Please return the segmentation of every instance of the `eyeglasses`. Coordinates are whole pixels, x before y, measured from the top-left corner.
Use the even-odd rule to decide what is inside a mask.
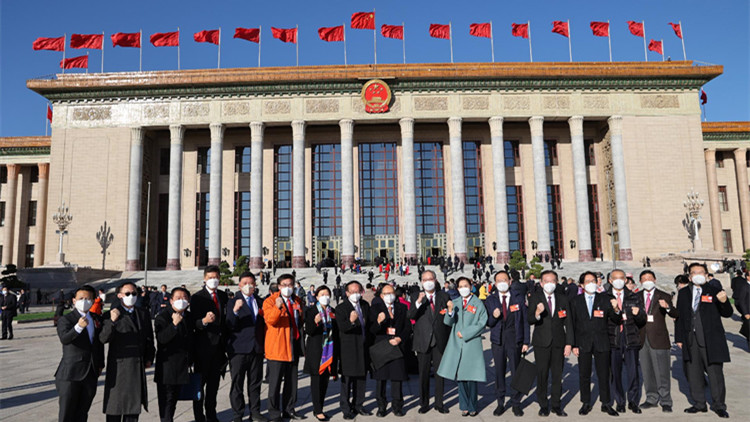
[[[138,295],[137,294],[137,292],[123,292],[122,294],[127,297],[132,296]]]

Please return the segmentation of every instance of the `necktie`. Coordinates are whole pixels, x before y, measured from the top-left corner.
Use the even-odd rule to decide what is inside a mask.
[[[255,309],[252,303],[253,298],[251,297],[246,297],[246,301],[251,311],[251,315],[253,320],[254,323],[256,318],[255,312]]]
[[[590,318],[592,317],[593,301],[593,295],[587,295],[588,306],[587,304],[589,316]]]
[[[360,323],[363,339],[364,342],[365,334],[365,324],[359,303],[355,303],[355,309],[358,315],[358,318]]]
[[[695,298],[694,300],[693,307],[693,311],[696,312],[698,308],[700,301],[701,294],[701,290],[700,288],[696,288]]]
[[[431,308],[432,312],[434,313],[435,310],[434,303],[432,295],[429,296],[429,301]]]
[[[503,319],[504,321],[507,317],[507,304],[506,295],[503,295],[502,298],[502,309]]]
[[[646,294],[646,309],[648,313],[650,311],[651,301],[651,294],[652,293],[648,292]]]
[[[388,307],[388,310],[390,318],[393,319],[394,317],[393,311],[393,307],[392,305]]]
[[[622,297],[621,299],[622,293],[617,293],[617,297],[618,307],[621,311],[622,309]],[[620,332],[624,331],[623,330],[623,325],[621,322],[620,327]]]
[[[215,291],[210,294],[212,294],[212,298],[215,305],[217,311],[219,311],[220,310],[218,300]]]
[[[300,339],[299,338],[299,333],[296,322],[296,316],[292,308],[291,300],[288,299],[286,300],[288,309],[290,316],[290,321],[291,323],[293,336],[294,340]]]
[[[464,298],[463,301],[463,309],[465,309],[467,305],[467,299]]]
[[[548,296],[548,304],[550,312],[551,313],[553,313],[554,312],[552,302],[552,295]]]

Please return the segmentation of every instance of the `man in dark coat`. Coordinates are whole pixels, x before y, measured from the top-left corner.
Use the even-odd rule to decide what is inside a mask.
[[[737,291],[735,299],[735,306],[740,315],[744,329],[747,330],[750,325],[750,272],[745,273],[745,281],[736,285],[736,289]],[[748,349],[750,352],[750,336],[746,334],[749,332],[745,331],[745,336],[748,341]],[[735,292],[733,290],[733,296],[735,296]]]
[[[17,314],[17,299],[14,293],[9,291],[8,287],[2,286],[2,296],[0,296],[0,309],[2,313],[1,317],[2,321],[2,339],[13,339],[13,334],[12,325],[13,319]]]
[[[196,422],[217,422],[216,409],[216,398],[218,390],[220,377],[224,374],[226,361],[225,346],[225,326],[226,307],[228,299],[226,293],[218,289],[220,272],[218,266],[207,266],[204,270],[204,288],[192,295],[190,302],[190,308],[195,324],[195,371],[201,374],[203,393],[201,399],[193,402],[193,409]]]
[[[366,377],[369,366],[369,350],[370,342],[369,327],[370,323],[369,319],[370,307],[368,303],[361,299],[363,291],[362,285],[356,281],[351,281],[346,286],[346,293],[347,299],[337,306],[335,313],[339,329],[339,334],[341,345],[341,357],[340,361],[342,381],[340,396],[340,403],[344,418],[348,420],[354,419],[356,414],[371,415],[372,413],[364,409],[363,405],[365,396]]]
[[[679,291],[677,297],[677,309],[680,315],[675,324],[675,343],[682,349],[684,364],[686,365],[691,394],[694,404],[684,411],[691,414],[707,412],[704,388],[704,373],[707,373],[712,400],[712,410],[721,418],[728,418],[725,400],[726,391],[723,373],[723,364],[730,361],[730,357],[723,325],[721,319],[731,317],[733,312],[726,293],[718,290],[706,282],[707,269],[704,264],[693,263],[688,267],[691,284]]]
[[[150,368],[153,362],[155,352],[151,319],[147,310],[135,307],[137,296],[136,284],[127,282],[119,287],[120,305],[104,314],[102,331],[100,337],[101,343],[109,343],[103,405],[103,411],[106,415],[107,421],[125,421],[134,422],[138,420],[142,407],[148,411],[148,398],[145,369]]]
[[[75,291],[73,302],[76,309],[58,319],[57,331],[63,350],[61,361],[55,373],[55,384],[59,397],[59,422],[86,422],[91,405],[96,392],[98,378],[104,367],[104,348],[98,337],[102,326],[100,316],[87,312],[93,303],[95,295],[94,289],[89,286],[82,286]]]
[[[154,317],[164,310],[170,308],[170,294],[167,290],[167,285],[161,285],[159,292],[156,292],[156,297],[152,305]]]

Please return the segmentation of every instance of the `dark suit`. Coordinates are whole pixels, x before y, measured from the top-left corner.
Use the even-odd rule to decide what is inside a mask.
[[[327,323],[322,318],[320,323],[315,323],[315,318],[321,312],[316,305],[306,308],[305,315],[304,329],[307,336],[307,340],[305,352],[305,363],[303,369],[310,377],[311,398],[315,415],[323,413],[323,406],[330,377],[337,375],[340,352],[340,341],[338,337],[338,328],[333,307],[327,306]],[[329,369],[321,374],[321,370],[324,340],[329,334],[333,343],[333,353]]]
[[[723,372],[723,363],[730,361],[726,337],[721,317],[729,318],[733,313],[729,299],[722,303],[715,296],[720,292],[713,286],[707,283],[700,287],[701,295],[697,299],[697,307],[694,311],[694,290],[697,286],[689,285],[678,292],[677,309],[680,315],[675,324],[675,342],[682,344],[683,359],[687,369],[689,383],[694,406],[699,409],[706,409],[706,404],[704,390],[704,373],[707,373],[712,397],[712,407],[714,411],[726,410],[725,397],[726,393]]]
[[[370,330],[374,338],[373,344],[390,340],[396,337],[402,339],[399,344],[402,354],[401,358],[390,361],[380,368],[374,370],[372,376],[376,381],[376,396],[379,410],[384,412],[387,406],[386,397],[386,381],[391,381],[392,405],[392,410],[397,413],[403,409],[402,381],[408,380],[405,357],[404,359],[406,341],[410,338],[412,330],[410,321],[407,316],[407,306],[397,301],[392,304],[393,310],[393,317],[389,314],[387,304],[381,303],[371,306],[370,317],[371,323]],[[385,318],[381,323],[377,322],[379,313],[385,313]]]
[[[159,312],[154,321],[154,329],[157,345],[154,380],[157,385],[157,393],[160,418],[162,422],[172,422],[180,390],[184,384],[189,383],[189,368],[192,364],[191,352],[193,344],[194,323],[188,310],[183,312],[183,319],[176,327],[173,322],[172,317],[175,312],[171,306]]]
[[[609,382],[610,374],[610,342],[608,332],[608,321],[618,325],[622,322],[622,317],[620,313],[616,313],[610,302],[613,297],[606,293],[595,293],[592,305],[592,312],[589,316],[588,307],[588,294],[584,293],[576,297],[573,302],[571,308],[573,315],[574,335],[575,341],[573,347],[579,350],[578,362],[579,372],[579,385],[582,404],[591,405],[591,382],[592,360],[595,360],[596,372],[599,383],[599,396],[603,405],[609,404],[611,399]]]
[[[529,324],[535,326],[531,342],[534,348],[534,353],[537,369],[537,399],[541,408],[549,408],[549,404],[554,408],[561,409],[562,383],[562,372],[564,364],[564,347],[574,345],[574,336],[573,319],[567,297],[562,294],[554,293],[554,309],[550,309],[546,293],[539,292],[529,297],[528,318]],[[549,373],[551,372],[551,400],[548,401],[547,390]],[[543,303],[545,308],[537,320],[536,309],[539,303]]]
[[[80,333],[75,328],[81,315],[76,309],[69,313],[59,318],[57,326],[57,333],[62,345],[62,358],[55,373],[55,384],[59,397],[59,422],[83,422],[87,421],[89,411],[96,392],[97,379],[104,365],[104,347],[98,338],[101,331],[101,318],[95,314],[89,314],[93,322],[94,330],[89,334],[88,327],[83,329]]]
[[[740,315],[742,322],[744,328],[750,325],[750,320],[746,319],[744,316],[750,314],[750,283],[746,282],[741,283],[736,286],[736,295],[733,291],[733,296],[735,299],[735,306]],[[750,352],[750,337],[747,337],[748,341],[748,349]]]
[[[193,402],[194,416],[197,422],[203,422],[207,420],[216,420],[216,399],[220,378],[224,373],[226,367],[225,340],[225,334],[226,326],[225,322],[227,298],[227,294],[217,288],[215,292],[218,303],[218,309],[209,291],[205,287],[192,295],[190,301],[190,309],[195,321],[195,367],[197,372],[201,373],[203,394],[199,400]],[[214,322],[204,325],[202,320],[208,312],[213,312],[216,318]],[[204,401],[205,403],[205,417],[204,414]]]
[[[433,307],[429,304],[426,291],[424,301],[417,307],[418,292],[412,295],[411,301],[412,305],[408,311],[408,319],[415,321],[413,328],[413,350],[417,352],[420,393],[420,406],[426,409],[429,405],[430,389],[430,372],[432,368],[437,373],[450,333],[450,327],[443,323],[443,313],[447,311],[447,304],[451,299],[447,293],[441,290],[434,291]],[[444,379],[435,373],[435,405],[443,408]]]
[[[529,326],[526,321],[527,313],[525,302],[526,297],[521,293],[508,291],[504,305],[502,300],[503,295],[499,290],[494,289],[484,302],[488,312],[488,321],[487,325],[490,329],[490,339],[495,368],[495,390],[498,407],[504,407],[506,388],[505,374],[507,365],[510,365],[511,376],[513,376],[520,361],[522,346],[530,343]],[[510,399],[511,406],[520,406],[523,393],[513,390]],[[499,318],[494,317],[494,310],[501,312]]]
[[[231,380],[230,397],[230,403],[234,412],[234,421],[240,421],[244,415],[245,403],[243,391],[246,377],[251,416],[260,416],[260,410],[261,399],[260,395],[263,376],[263,366],[265,331],[266,327],[262,314],[262,300],[255,295],[246,298],[241,291],[237,291],[232,301],[228,303],[226,316],[227,328],[227,351],[229,360]],[[234,306],[239,300],[243,305],[235,315]],[[248,301],[254,305],[254,309],[249,305]]]
[[[12,325],[13,319],[17,314],[17,298],[12,292],[8,291],[6,295],[0,297],[0,307],[4,307],[6,309],[2,309],[2,339],[13,338],[13,334]]]
[[[672,406],[670,370],[670,355],[671,343],[666,323],[666,315],[677,319],[678,313],[672,302],[672,295],[655,288],[651,292],[647,291],[636,293],[643,298],[647,321],[645,326],[639,330],[640,343],[642,347],[639,353],[639,360],[642,370],[644,391],[646,396],[645,402],[653,405]],[[659,300],[665,300],[669,306],[666,310],[659,305]],[[647,297],[650,301],[649,306],[645,306]]]
[[[610,380],[610,389],[613,393],[609,404],[612,405],[614,400],[620,406],[625,406],[625,401],[634,406],[638,406],[640,402],[641,389],[640,378],[640,366],[638,355],[640,347],[640,329],[645,326],[647,318],[642,296],[623,288],[619,293],[619,298],[622,302],[622,323],[618,325],[609,320],[608,325],[611,351],[610,356],[611,375]],[[623,366],[626,372],[627,392],[623,387]],[[618,291],[613,289],[613,296],[618,300]],[[632,310],[633,307],[638,308],[638,313],[634,314]]]
[[[366,301],[361,299],[358,303],[361,311],[360,317],[352,323],[350,319],[351,312],[356,309],[348,299],[337,306],[335,313],[338,325],[341,344],[341,357],[340,364],[342,379],[340,398],[341,410],[346,414],[362,409],[365,396],[366,376],[370,365],[369,358],[369,349],[370,343],[369,324],[370,305]]]

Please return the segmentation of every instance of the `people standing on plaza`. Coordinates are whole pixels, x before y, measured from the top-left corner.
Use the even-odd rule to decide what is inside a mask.
[[[224,373],[227,360],[225,351],[226,335],[225,329],[226,307],[228,299],[226,293],[218,289],[220,273],[218,266],[211,265],[204,268],[204,287],[190,297],[190,309],[195,325],[195,340],[194,355],[195,371],[201,374],[201,395],[199,400],[193,401],[193,411],[196,422],[217,422],[216,401],[220,378]]]
[[[340,347],[337,323],[334,310],[331,306],[331,290],[325,285],[317,288],[315,292],[316,304],[307,308],[305,314],[304,330],[307,335],[307,340],[305,352],[305,363],[303,369],[310,377],[311,400],[313,405],[313,413],[318,421],[328,421],[330,417],[322,411],[330,378],[336,378],[339,365]]]
[[[509,366],[512,377],[515,373],[521,358],[521,354],[526,352],[530,343],[530,330],[526,320],[526,296],[517,291],[511,292],[510,287],[512,282],[508,273],[504,271],[498,271],[494,277],[495,287],[484,302],[488,315],[488,320],[487,324],[490,329],[490,343],[495,369],[495,394],[497,402],[497,406],[493,413],[495,417],[503,414],[505,409],[506,379],[505,381],[506,370]],[[522,393],[511,389],[510,405],[515,416],[523,416],[521,405]]]
[[[458,278],[458,289],[461,297],[448,302],[447,311],[443,319],[445,324],[451,327],[451,333],[437,373],[441,377],[458,381],[459,407],[462,412],[462,416],[476,416],[478,412],[477,404],[478,400],[477,382],[486,382],[486,369],[482,346],[481,334],[485,327],[488,318],[486,309],[481,301],[471,293],[471,281],[463,276]]]
[[[335,312],[341,344],[341,381],[340,404],[344,419],[351,420],[358,414],[368,416],[373,413],[364,409],[364,403],[367,373],[370,367],[369,350],[370,342],[369,323],[370,304],[362,300],[363,288],[358,281],[350,281],[346,286],[346,295],[347,299],[337,306]]]
[[[263,377],[263,367],[266,325],[262,313],[263,302],[258,295],[255,276],[250,272],[245,272],[239,276],[239,290],[235,295],[233,300],[228,303],[226,316],[227,330],[227,352],[231,378],[230,395],[230,402],[233,412],[233,422],[240,422],[244,416],[245,408],[244,389],[247,378],[247,390],[251,419],[256,422],[263,422],[267,420],[261,413],[261,389]]]
[[[155,356],[154,338],[150,315],[146,309],[135,307],[137,296],[137,289],[135,283],[127,282],[119,286],[118,293],[121,302],[117,307],[104,314],[100,339],[102,343],[109,343],[103,403],[103,411],[108,422],[136,422],[141,412],[141,406],[148,411],[148,396],[145,370],[151,367]]]
[[[73,303],[75,309],[58,320],[57,327],[57,333],[62,346],[62,357],[54,376],[59,405],[58,422],[86,422],[88,418],[88,413],[96,393],[97,385],[97,380],[105,365],[104,360],[104,348],[98,337],[102,326],[100,316],[88,312],[94,301],[95,293],[93,288],[87,285],[78,288],[74,293]]]
[[[294,294],[295,278],[288,274],[283,274],[278,277],[279,292],[271,295],[263,303],[263,316],[267,325],[265,341],[265,355],[267,360],[269,385],[268,390],[268,411],[271,421],[279,421],[283,419],[302,419],[302,415],[296,414],[295,407],[297,399],[298,371],[299,360],[304,354],[302,327],[304,320],[302,300]]]
[[[641,348],[639,352],[639,358],[643,376],[643,385],[645,393],[645,401],[640,405],[640,409],[648,409],[661,405],[663,412],[668,413],[672,411],[670,368],[670,355],[671,343],[666,323],[666,315],[675,320],[678,316],[676,308],[672,306],[672,299],[671,295],[655,287],[656,278],[654,273],[650,270],[643,270],[639,276],[642,289],[642,294],[646,315],[646,324],[639,332]]]
[[[744,281],[737,283],[736,289],[737,291],[735,299],[735,306],[742,321],[742,327],[740,331],[742,335],[746,338],[748,346],[748,351],[750,351],[750,271],[746,271],[744,275]],[[732,295],[735,296],[734,290]]]
[[[190,383],[189,369],[192,364],[191,353],[193,345],[194,331],[194,322],[188,310],[190,295],[186,289],[178,287],[171,291],[168,308],[163,309],[156,317],[154,321],[154,333],[157,344],[154,379],[157,386],[157,394],[160,422],[169,422],[173,421],[179,394],[183,385]]]
[[[17,305],[18,301],[16,295],[9,291],[8,287],[4,286],[2,288],[2,296],[0,296],[0,317],[2,321],[2,340],[9,340],[13,339],[13,331],[12,327],[13,319],[17,314]]]
[[[717,289],[707,283],[707,269],[705,265],[693,262],[688,267],[691,284],[677,293],[677,310],[680,316],[675,322],[675,342],[682,350],[684,363],[687,367],[688,379],[693,405],[684,411],[690,414],[708,412],[704,389],[704,374],[707,374],[712,401],[711,409],[720,417],[729,418],[725,401],[726,391],[723,372],[723,363],[731,361],[723,324],[721,318],[730,318],[733,312],[725,291]]]

